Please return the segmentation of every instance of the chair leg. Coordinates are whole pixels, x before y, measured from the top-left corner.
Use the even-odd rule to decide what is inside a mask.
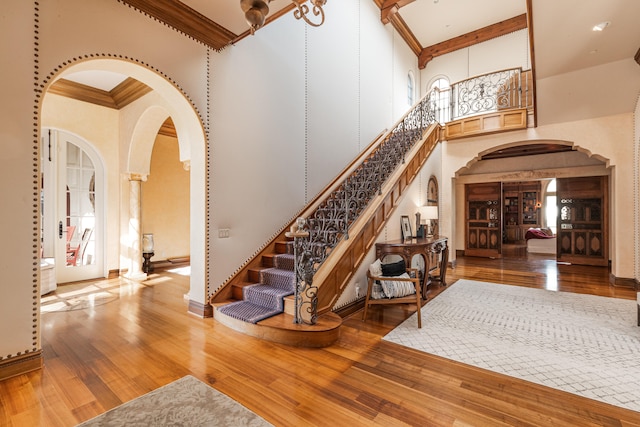
[[[368,280],[366,297],[365,298],[365,302],[362,321],[366,321],[367,312],[369,303],[370,296],[372,291],[372,280],[369,278]]]
[[[418,328],[421,328],[421,291],[419,283],[416,283],[416,296],[417,312]]]

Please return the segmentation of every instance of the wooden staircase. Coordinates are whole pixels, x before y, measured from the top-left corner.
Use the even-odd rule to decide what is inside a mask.
[[[243,300],[245,287],[261,283],[262,272],[275,267],[275,257],[279,254],[292,254],[293,241],[282,235],[270,245],[270,249],[259,256],[260,263],[246,268],[246,274],[242,274],[242,279],[235,280],[230,282],[230,296],[226,302],[213,302],[214,310],[214,317],[223,324],[235,330],[258,338],[293,346],[304,347],[325,347],[334,343],[339,337],[339,328],[342,322],[340,316],[334,313],[327,313],[319,317],[318,322],[314,325],[294,324],[295,301],[293,296],[285,297],[284,302],[285,311],[281,314],[273,316],[255,323],[248,322],[234,318],[223,313],[219,308],[233,302]]]
[[[423,137],[407,155],[405,163],[400,165],[383,186],[380,193],[350,228],[350,238],[341,242],[322,265],[314,277],[314,286],[318,285],[318,322],[313,325],[294,323],[295,302],[293,296],[285,297],[284,313],[260,321],[254,324],[227,316],[219,310],[220,307],[243,298],[243,287],[260,282],[261,271],[274,267],[274,259],[277,254],[289,253],[293,242],[285,236],[295,220],[285,226],[277,236],[262,250],[242,267],[225,285],[215,292],[210,301],[214,308],[214,318],[223,324],[239,332],[262,339],[294,346],[309,347],[324,347],[332,344],[339,338],[339,329],[342,322],[340,316],[332,312],[331,309],[349,282],[403,196],[405,191],[416,176],[438,142],[441,129],[439,125],[434,124],[425,133]],[[323,199],[323,195],[331,191],[344,176],[364,161],[380,142],[378,138],[331,184],[298,215],[305,217],[317,207]]]

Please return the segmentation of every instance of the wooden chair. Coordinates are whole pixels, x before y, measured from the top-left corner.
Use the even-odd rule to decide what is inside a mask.
[[[367,277],[368,283],[363,316],[363,321],[367,320],[366,319],[368,308],[371,305],[402,304],[417,304],[417,312],[418,328],[421,328],[421,321],[422,295],[419,275],[417,269],[407,268],[407,273],[409,273],[410,278],[396,277],[372,276],[368,270]],[[373,285],[376,280],[390,280],[404,282],[409,282],[413,283],[415,290],[415,294],[402,297],[375,299],[371,299]]]
[[[82,237],[81,242],[75,247],[67,250],[66,265],[69,266],[77,266],[79,260],[82,265],[83,256],[92,233],[92,228],[85,228]]]

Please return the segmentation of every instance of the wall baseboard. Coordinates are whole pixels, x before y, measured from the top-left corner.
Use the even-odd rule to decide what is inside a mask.
[[[14,357],[0,361],[0,381],[30,372],[41,369],[43,365],[43,359],[42,350],[36,352]]]
[[[363,309],[364,305],[365,298],[363,297],[349,303],[345,305],[334,311],[338,315],[343,319]]]
[[[209,304],[203,304],[195,301],[189,300],[188,312],[202,318],[213,318],[213,306]]]
[[[616,287],[620,287],[629,288],[637,290],[640,290],[640,285],[638,281],[634,279],[630,278],[623,278],[617,277],[610,273],[609,278],[610,284]]]

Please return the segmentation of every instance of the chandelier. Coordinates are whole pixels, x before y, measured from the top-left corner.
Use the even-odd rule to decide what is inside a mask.
[[[317,27],[321,26],[324,22],[325,17],[323,7],[328,0],[308,0],[312,5],[311,10],[304,0],[291,0],[295,6],[294,17],[297,19],[302,19],[312,26]],[[274,0],[240,0],[240,4],[242,9],[245,14],[245,18],[250,27],[251,34],[254,34],[256,30],[263,26],[269,10],[268,3]],[[307,16],[311,14],[318,19],[316,23]]]

